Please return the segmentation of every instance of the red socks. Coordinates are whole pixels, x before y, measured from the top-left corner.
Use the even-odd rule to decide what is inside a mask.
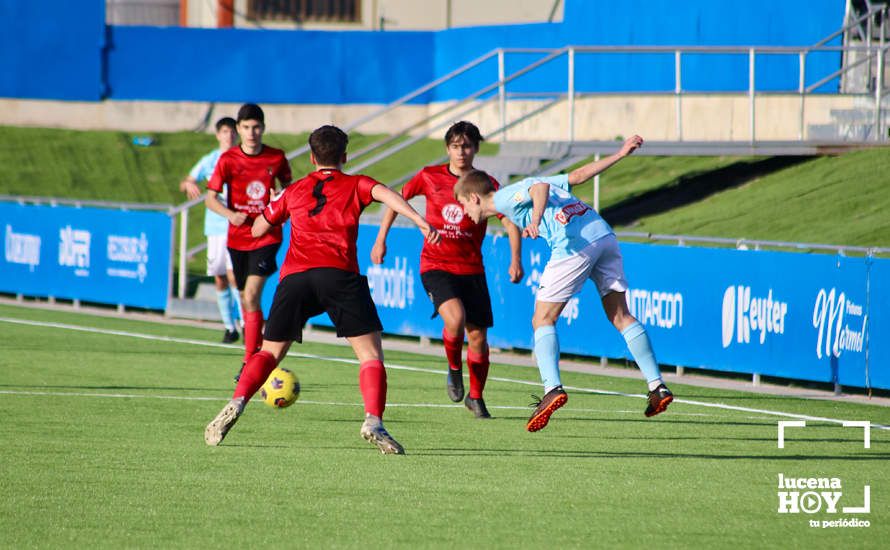
[[[445,353],[450,369],[455,370],[460,370],[462,367],[462,358],[463,334],[456,336],[452,336],[443,328],[442,336]]]
[[[245,362],[261,348],[263,339],[262,337],[263,319],[263,314],[261,310],[256,311],[243,311],[244,321],[244,326]]]
[[[274,356],[267,351],[259,351],[252,356],[247,362],[240,376],[234,393],[233,398],[243,397],[245,404],[254,395],[265,382],[270,374],[275,368],[277,363]]]
[[[489,355],[487,345],[485,351],[478,354],[469,349],[467,353],[467,362],[470,378],[470,382],[469,397],[475,399],[481,398],[487,378],[489,369]],[[460,370],[462,365],[462,359],[463,335],[457,336],[451,336],[444,328],[442,334],[445,353],[449,364],[449,368],[453,370]]]
[[[365,412],[378,417],[382,418],[385,407],[387,387],[386,374],[383,362],[379,360],[371,360],[361,363],[359,375],[359,384],[365,407]]]
[[[469,374],[470,387],[468,397],[475,399],[480,399],[482,395],[489,371],[489,354],[486,346],[486,350],[482,353],[477,354],[468,348],[467,359]]]

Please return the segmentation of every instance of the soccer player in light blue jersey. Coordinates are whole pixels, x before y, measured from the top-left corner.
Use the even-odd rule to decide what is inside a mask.
[[[204,233],[207,238],[207,274],[213,276],[217,294],[217,301],[222,321],[225,327],[223,343],[235,343],[240,337],[235,324],[235,318],[241,319],[240,298],[235,282],[231,261],[227,248],[227,232],[229,223],[227,219],[207,209],[205,215]],[[189,174],[180,184],[180,190],[186,193],[189,199],[197,199],[203,192],[198,183],[209,180],[222,153],[234,146],[237,140],[236,123],[233,118],[225,117],[216,122],[216,136],[219,147],[201,158],[192,169]],[[226,196],[223,192],[219,197],[224,204]]]
[[[523,236],[545,239],[551,250],[551,256],[540,279],[532,322],[534,330],[534,352],[541,375],[545,394],[539,401],[527,425],[527,430],[533,432],[545,428],[552,414],[566,403],[567,396],[561,385],[559,367],[559,344],[555,324],[569,299],[580,292],[586,280],[593,280],[597,286],[607,318],[622,334],[634,359],[647,380],[649,392],[645,416],[651,417],[664,411],[673,399],[673,395],[663,382],[646,329],[629,313],[625,295],[628,286],[624,275],[622,258],[616,237],[611,227],[595,210],[570,193],[571,187],[585,182],[632,153],[644,144],[642,138],[636,135],[626,140],[618,152],[601,160],[589,163],[564,175],[528,178],[495,191],[484,171],[474,171],[462,176],[454,187],[455,198],[461,203],[467,216],[477,223],[486,218],[501,213],[523,229]]]

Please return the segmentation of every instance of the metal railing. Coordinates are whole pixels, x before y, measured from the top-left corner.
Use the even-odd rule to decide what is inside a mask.
[[[684,89],[682,76],[684,57],[695,55],[719,55],[744,56],[747,60],[747,90],[708,91],[707,94],[744,93],[748,99],[749,142],[757,142],[756,123],[756,99],[758,95],[793,94],[799,95],[798,140],[803,141],[806,133],[805,98],[809,95],[864,63],[876,62],[878,74],[875,81],[883,84],[885,59],[890,46],[882,40],[878,45],[850,46],[827,46],[824,39],[815,46],[802,47],[782,46],[570,46],[552,49],[540,48],[499,48],[488,53],[379,109],[344,126],[344,130],[351,131],[383,116],[412,100],[496,57],[498,75],[496,80],[453,103],[401,128],[395,132],[350,154],[351,169],[366,168],[420,140],[446,124],[429,125],[472,102],[470,107],[460,112],[458,116],[470,114],[490,104],[495,96],[484,97],[496,91],[500,123],[489,135],[499,134],[507,141],[506,129],[512,124],[507,117],[507,100],[535,97],[554,96],[567,100],[567,140],[575,141],[575,101],[581,97],[603,94],[603,92],[583,92],[576,89],[576,55],[625,55],[662,54],[672,59],[674,82],[673,90],[647,92],[648,95],[673,95],[675,112],[675,140],[684,141],[683,114],[683,99],[687,96],[700,96],[703,92]],[[798,71],[796,88],[778,92],[757,90],[755,75],[758,56],[793,56],[797,58]],[[566,92],[508,93],[507,84],[562,57],[567,59]],[[806,83],[807,61],[813,54],[863,52],[866,56],[842,67],[811,84]],[[540,54],[544,56],[510,74],[506,74],[507,55]],[[876,139],[882,139],[883,86],[877,84],[874,91],[874,119],[877,126]],[[287,153],[289,159],[305,154],[309,149],[307,145]],[[869,12],[870,16],[880,12],[885,20],[888,13],[886,7]],[[358,165],[354,163],[376,151],[376,155]],[[622,93],[617,90],[605,93]]]
[[[111,208],[123,210],[141,210],[166,211],[170,213],[174,207],[173,205],[164,203],[138,203],[107,201],[84,199],[72,199],[49,197],[33,196],[11,195],[0,195],[0,201],[7,202],[16,202],[20,204],[45,204],[51,206],[63,205],[77,208],[86,207],[92,207]]]
[[[183,299],[186,297],[187,282],[187,263],[193,256],[207,248],[206,242],[202,242],[192,248],[188,248],[188,235],[189,213],[190,209],[196,205],[203,204],[207,193],[169,209],[169,213],[171,217],[179,215],[179,238],[178,247],[179,253],[178,258],[179,262],[178,267],[178,298]]]
[[[839,245],[786,241],[762,240],[742,238],[731,238],[666,234],[656,234],[644,232],[622,231],[616,231],[616,235],[624,239],[637,239],[655,242],[667,242],[674,243],[680,246],[686,246],[690,243],[711,245],[732,246],[739,250],[788,249],[806,252],[814,251],[833,252],[843,256],[851,254],[857,254],[870,257],[890,254],[890,247],[868,247],[848,245]]]

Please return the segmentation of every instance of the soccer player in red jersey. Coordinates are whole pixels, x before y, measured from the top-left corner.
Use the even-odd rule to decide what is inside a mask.
[[[422,283],[434,306],[433,316],[440,314],[444,324],[442,339],[449,366],[446,387],[449,398],[456,403],[464,400],[465,406],[479,418],[491,418],[482,396],[489,369],[489,350],[486,330],[493,325],[493,317],[480,246],[486,233],[487,221],[476,224],[468,217],[454,197],[453,189],[460,176],[474,170],[473,161],[483,139],[478,128],[470,122],[462,121],[451,126],[445,136],[448,164],[425,167],[402,188],[402,195],[406,200],[418,195],[426,196],[426,218],[441,235],[443,241],[435,247],[425,243],[421,253],[420,270]],[[506,218],[501,218],[510,240],[512,258],[508,273],[513,284],[519,282],[523,276],[521,257],[521,237],[519,229]],[[371,255],[373,263],[382,263],[386,253],[386,237],[397,215],[391,210],[384,215]],[[471,389],[465,399],[462,373],[462,350],[465,331],[468,342],[467,362]],[[492,178],[493,185],[498,189],[498,183]]]
[[[245,363],[262,345],[263,314],[260,301],[266,279],[277,270],[276,255],[282,240],[281,228],[277,227],[262,236],[255,237],[250,233],[253,222],[270,202],[276,178],[283,188],[292,182],[291,169],[283,151],[263,144],[262,139],[265,128],[263,110],[257,105],[248,103],[241,106],[237,116],[237,130],[241,140],[240,146],[231,148],[220,156],[208,186],[208,192],[205,202],[208,208],[229,220],[227,246],[232,262],[237,287],[240,292],[244,320]],[[216,198],[226,184],[230,186],[226,205]]]
[[[205,440],[208,445],[218,445],[241,414],[247,401],[254,395],[286,353],[293,341],[302,342],[302,329],[308,319],[323,312],[327,312],[340,337],[346,337],[360,362],[359,382],[366,413],[360,432],[362,437],[379,448],[385,454],[404,454],[404,449],[385,429],[382,422],[387,387],[381,342],[382,327],[365,277],[359,274],[356,245],[360,213],[373,201],[381,202],[413,221],[420,229],[428,243],[438,243],[440,235],[401,196],[375,180],[366,176],[344,174],[340,169],[346,161],[347,134],[333,126],[322,126],[309,135],[311,160],[317,170],[287,188],[281,196],[271,203],[253,223],[252,233],[256,239],[274,230],[287,220],[291,220],[291,239],[269,316],[261,351],[253,355],[247,363],[231,400],[205,429]]]

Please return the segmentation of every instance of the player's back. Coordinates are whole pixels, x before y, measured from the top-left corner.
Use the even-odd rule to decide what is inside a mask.
[[[339,170],[323,169],[312,173],[288,187],[279,199],[270,204],[267,217],[271,223],[281,223],[288,217],[291,222],[291,241],[281,273],[281,278],[292,273],[320,267],[331,267],[358,273],[356,243],[360,214],[373,200],[370,190],[380,182],[366,176],[345,174]]]
[[[542,183],[550,185],[546,204],[539,226],[539,234],[550,246],[553,258],[565,257],[583,249],[591,243],[607,235],[613,234],[612,228],[595,210],[572,193],[567,174],[554,176],[527,178],[496,191],[494,197],[495,205],[498,211],[506,215],[520,227],[526,227],[531,223],[533,203],[529,190],[535,184]]]

